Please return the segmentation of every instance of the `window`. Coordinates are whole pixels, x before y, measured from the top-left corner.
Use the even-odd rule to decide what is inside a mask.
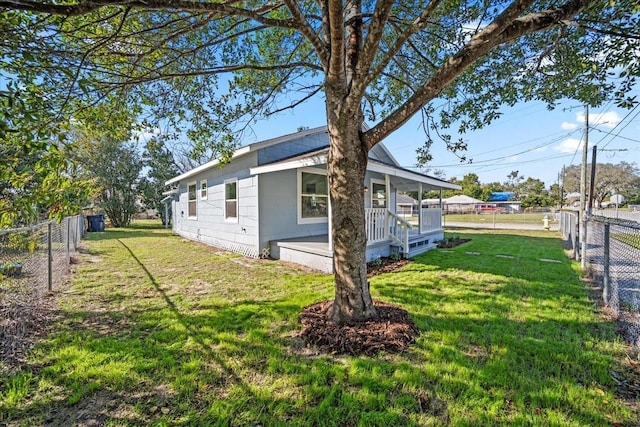
[[[196,186],[196,182],[188,183],[188,218],[197,218],[197,208],[196,191],[197,193]]]
[[[237,180],[225,182],[225,204],[224,208],[225,214],[225,220],[237,222],[238,220],[238,210],[237,187]]]
[[[204,180],[200,182],[200,199],[204,199],[203,200],[207,199],[207,182],[208,181]]]
[[[374,181],[372,178],[371,185],[371,208],[386,208],[387,206],[386,184],[381,181]]]
[[[299,171],[298,180],[299,185],[298,188],[299,195],[298,199],[299,203],[298,218],[299,223],[305,223],[326,222],[328,217],[328,184],[326,174],[321,171],[314,171],[308,169]]]

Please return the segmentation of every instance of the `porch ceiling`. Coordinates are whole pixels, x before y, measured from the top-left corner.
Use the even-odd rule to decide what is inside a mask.
[[[391,184],[399,190],[404,191],[414,191],[418,189],[418,184],[422,182],[423,190],[430,190],[449,189],[458,190],[462,188],[458,185],[436,178],[399,167],[385,164],[374,160],[370,160],[368,166],[368,170],[385,174],[389,176]]]
[[[404,192],[413,191],[418,191],[418,182],[393,176],[390,176],[390,183],[396,188],[400,191]],[[423,182],[423,191],[438,190],[442,189],[442,186],[436,186],[428,184]]]

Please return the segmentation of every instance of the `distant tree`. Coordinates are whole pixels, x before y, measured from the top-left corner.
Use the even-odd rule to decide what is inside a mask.
[[[141,180],[139,187],[144,206],[149,209],[155,209],[158,213],[164,225],[170,223],[172,212],[168,212],[169,216],[165,218],[165,211],[163,203],[161,201],[164,197],[162,194],[165,188],[165,182],[179,174],[179,169],[175,162],[172,153],[164,145],[161,139],[157,138],[153,138],[145,144],[144,159],[145,166],[148,168],[147,174]]]
[[[518,185],[518,190],[523,208],[536,207],[542,207],[549,206],[550,202],[549,196],[543,181],[529,177]]]
[[[524,176],[519,174],[519,171],[516,170],[507,175],[507,180],[504,184],[505,191],[509,191],[514,193],[516,200],[520,200],[519,187],[523,180],[524,180]]]
[[[96,205],[104,211],[113,227],[122,227],[130,225],[131,221],[137,210],[137,203],[139,199],[139,185],[141,173],[144,163],[133,142],[122,142],[108,138],[97,140],[85,137],[82,142],[82,150],[79,160],[83,168],[84,174],[92,180],[93,186],[92,199]]]
[[[551,206],[554,206],[561,207],[563,202],[563,197],[561,193],[561,189],[560,185],[556,183],[551,185],[549,193],[549,201]]]
[[[477,174],[473,173],[465,174],[462,179],[458,184],[462,186],[462,192],[463,194],[477,199],[481,199],[482,195],[482,186],[480,182]]]
[[[640,205],[640,185],[636,190],[632,192],[626,202],[627,204]]]
[[[640,171],[634,163],[628,163],[623,161],[618,164],[604,163],[598,163],[596,166],[596,179],[594,195],[594,201],[598,206],[615,194],[619,194],[623,196],[628,200],[632,199],[634,193],[640,185]],[[563,183],[565,192],[580,192],[581,165],[574,165],[565,168],[565,171]],[[587,189],[590,189],[590,172],[587,175]],[[588,164],[586,169],[591,170],[591,164]]]

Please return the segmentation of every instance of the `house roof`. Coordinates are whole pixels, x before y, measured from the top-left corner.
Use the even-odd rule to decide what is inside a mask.
[[[454,196],[453,196],[443,200],[445,203],[450,204],[469,204],[486,203],[481,200],[465,195],[456,195]]]
[[[413,189],[416,182],[424,184],[428,187],[436,189],[445,188],[458,190],[462,188],[459,185],[397,166],[369,158],[367,170],[389,175],[394,179],[394,185],[400,190],[409,189]],[[285,170],[327,164],[328,147],[281,160],[251,168],[250,173],[254,175]]]
[[[409,205],[417,205],[417,200],[410,196],[406,194],[397,194],[396,197],[396,204]]]
[[[394,184],[398,189],[403,190],[415,189],[415,182],[419,182],[432,189],[439,189],[444,188],[458,190],[462,188],[458,185],[433,177],[406,169],[399,166],[395,158],[382,143],[375,146],[380,147],[393,163],[384,162],[373,158],[369,158],[367,170],[389,175],[393,178]],[[326,164],[327,160],[328,146],[319,150],[315,150],[251,168],[249,173],[258,174],[282,170]],[[261,149],[295,139],[308,136],[328,133],[326,125],[315,128],[301,131],[251,144],[238,149],[232,154],[231,159],[236,158]],[[196,175],[220,164],[220,159],[215,159],[175,177],[165,182],[165,185],[171,185]]]
[[[247,145],[235,150],[231,157],[233,159],[257,150],[298,138],[316,134],[327,133],[327,126],[322,126],[316,128],[304,130]],[[220,164],[220,159],[215,159],[188,171],[165,182],[165,185],[170,185],[198,174]]]

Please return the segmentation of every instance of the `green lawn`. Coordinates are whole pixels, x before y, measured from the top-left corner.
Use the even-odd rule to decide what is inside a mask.
[[[490,213],[485,213],[483,214],[448,214],[443,216],[444,224],[457,222],[474,223],[500,223],[535,224],[539,224],[542,229],[544,215],[548,215],[551,224],[554,220],[554,216],[549,213],[526,213],[516,214],[498,213],[494,214]]]
[[[0,378],[0,424],[31,425],[284,426],[482,426],[575,426],[638,425],[638,418],[614,395],[610,371],[619,369],[615,361],[624,352],[611,324],[600,320],[575,271],[575,266],[565,258],[560,240],[542,232],[518,236],[504,233],[457,234],[474,240],[455,249],[430,251],[400,271],[371,278],[373,297],[403,305],[410,313],[423,333],[404,355],[383,354],[376,358],[321,355],[304,347],[296,337],[299,327],[297,316],[303,306],[332,296],[332,278],[273,261],[247,259],[175,237],[163,229],[137,228],[89,234],[70,287],[59,295],[61,315],[49,334],[35,348],[28,364],[19,372]]]

